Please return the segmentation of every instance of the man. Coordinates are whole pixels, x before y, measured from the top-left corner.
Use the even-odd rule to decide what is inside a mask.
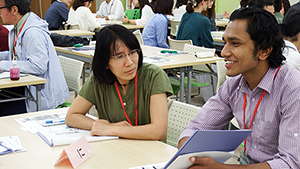
[[[122,16],[123,16],[124,10],[122,2],[119,0],[104,0],[106,1],[102,2],[99,8],[99,9],[96,14],[96,18],[105,18],[107,20],[121,20]]]
[[[30,12],[30,0],[0,0],[0,15],[4,23],[14,25],[14,29],[11,30],[9,34],[9,47],[10,51],[0,52],[0,69],[8,71],[11,66],[11,60],[17,60],[17,65],[20,69],[21,72],[35,75],[46,79],[47,81],[44,88],[41,91],[41,109],[43,110],[52,109],[64,102],[70,95],[68,89],[56,52],[50,37],[50,33],[47,28],[48,24],[34,13]],[[26,106],[27,112],[36,111],[36,104],[32,101],[27,101]],[[34,86],[27,86],[35,98],[36,95]],[[3,107],[7,104],[0,104],[2,114]],[[23,113],[21,112],[15,112],[11,111],[8,113]]]
[[[230,76],[219,89],[216,95],[209,99],[196,116],[185,129],[180,136],[178,145],[179,149],[193,133],[196,129],[203,130],[209,130],[220,129],[227,124],[235,116],[241,128],[254,130],[244,143],[246,152],[242,152],[242,158],[248,158],[250,164],[246,166],[238,165],[228,165],[215,162],[212,158],[206,157],[191,157],[190,161],[194,164],[193,168],[257,168],[261,169],[278,168],[300,168],[299,159],[300,161],[300,124],[299,126],[300,116],[299,112],[300,106],[300,72],[281,62],[285,59],[282,53],[283,41],[278,24],[273,15],[264,10],[252,7],[235,11],[231,16],[223,36],[225,45],[221,53],[225,60],[227,70],[226,75]]]
[[[300,8],[300,0],[299,2],[291,6],[294,7]]]
[[[299,54],[300,48],[300,8],[293,7],[289,9],[289,10],[285,15],[283,19],[282,28],[282,32],[284,37],[285,47],[283,53],[287,60],[287,64],[293,67],[299,71],[300,71],[300,52]]]

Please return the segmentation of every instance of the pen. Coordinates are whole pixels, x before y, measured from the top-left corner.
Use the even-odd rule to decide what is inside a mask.
[[[8,150],[6,151],[12,151],[12,149],[2,144],[4,142],[0,141],[0,146],[1,146],[6,149]]]

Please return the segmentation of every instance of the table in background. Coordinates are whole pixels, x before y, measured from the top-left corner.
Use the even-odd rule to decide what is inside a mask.
[[[41,89],[43,89],[46,82],[46,79],[31,75],[27,75],[29,76],[21,76],[19,80],[13,81],[8,78],[0,79],[0,89],[10,88],[15,87],[19,87],[23,86],[27,87],[28,85],[32,85],[36,87],[36,99],[35,99],[31,97],[30,98],[26,97],[28,99],[32,99],[36,102],[38,111],[41,110]],[[9,101],[14,101],[17,99],[13,99]],[[30,92],[29,90],[26,91]],[[2,101],[5,102],[7,101]]]
[[[93,37],[94,34],[95,36],[95,32],[88,31],[82,30],[70,29],[72,30],[52,30],[49,32],[53,33],[56,33],[62,35],[75,36],[79,36],[85,38],[92,39]]]
[[[221,52],[221,51],[225,45],[224,40],[222,39],[224,32],[225,31],[211,31],[211,33],[215,46],[217,52]]]
[[[110,25],[117,24],[121,25],[130,30],[139,29],[143,29],[144,27],[144,25],[135,25],[127,23],[123,23],[119,20],[107,20],[104,22],[99,22],[101,23],[101,27],[96,29],[101,29],[106,26]]]
[[[114,140],[110,140],[94,142],[89,143],[94,153],[90,158],[78,167],[78,169],[85,168],[92,169],[96,168],[113,169],[126,169],[133,167],[158,163],[162,162],[166,162],[177,152],[177,148],[171,146],[159,141],[122,139],[118,139]],[[63,112],[68,110],[65,108],[62,109],[56,109],[34,113],[28,113],[11,116],[0,117],[0,137],[9,136],[18,136],[22,145],[28,151],[16,153],[7,154],[0,157],[0,168],[11,169],[21,168],[24,169],[35,169],[72,168],[68,166],[58,167],[53,167],[60,154],[66,146],[49,147],[49,145],[41,139],[38,135],[19,129],[22,126],[13,120],[16,119],[38,115]]]
[[[216,22],[217,30],[222,31],[224,31],[229,21],[229,19],[216,19],[215,22]]]
[[[191,103],[191,88],[192,70],[193,66],[198,65],[205,64],[216,63],[217,60],[222,60],[222,58],[214,57],[202,59],[198,59],[193,55],[195,54],[175,54],[168,56],[159,55],[159,54],[161,50],[165,50],[164,48],[154,47],[145,45],[141,45],[142,51],[144,56],[151,57],[159,57],[171,60],[167,62],[153,63],[161,67],[162,69],[181,68],[180,77],[180,86],[185,86],[184,85],[184,80],[185,72],[187,71],[188,84],[187,85],[187,100],[186,98],[187,103]],[[62,55],[68,57],[84,61],[91,63],[94,52],[92,51],[73,51],[66,48],[59,47],[55,47],[56,50],[58,55]],[[184,101],[184,88],[182,87],[180,89],[180,101]]]

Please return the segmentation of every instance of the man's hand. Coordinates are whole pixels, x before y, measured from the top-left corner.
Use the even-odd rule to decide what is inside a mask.
[[[194,157],[190,157],[189,161],[190,160],[194,165],[188,169],[211,169],[218,168],[220,167],[219,163],[218,163],[211,158],[209,157],[199,157],[193,156]]]

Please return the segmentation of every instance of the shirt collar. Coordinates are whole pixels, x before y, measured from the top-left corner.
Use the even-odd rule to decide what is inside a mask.
[[[20,20],[15,27],[15,31],[18,33],[16,33],[17,35],[20,30],[23,24],[26,20],[28,17],[30,13],[28,11]]]

